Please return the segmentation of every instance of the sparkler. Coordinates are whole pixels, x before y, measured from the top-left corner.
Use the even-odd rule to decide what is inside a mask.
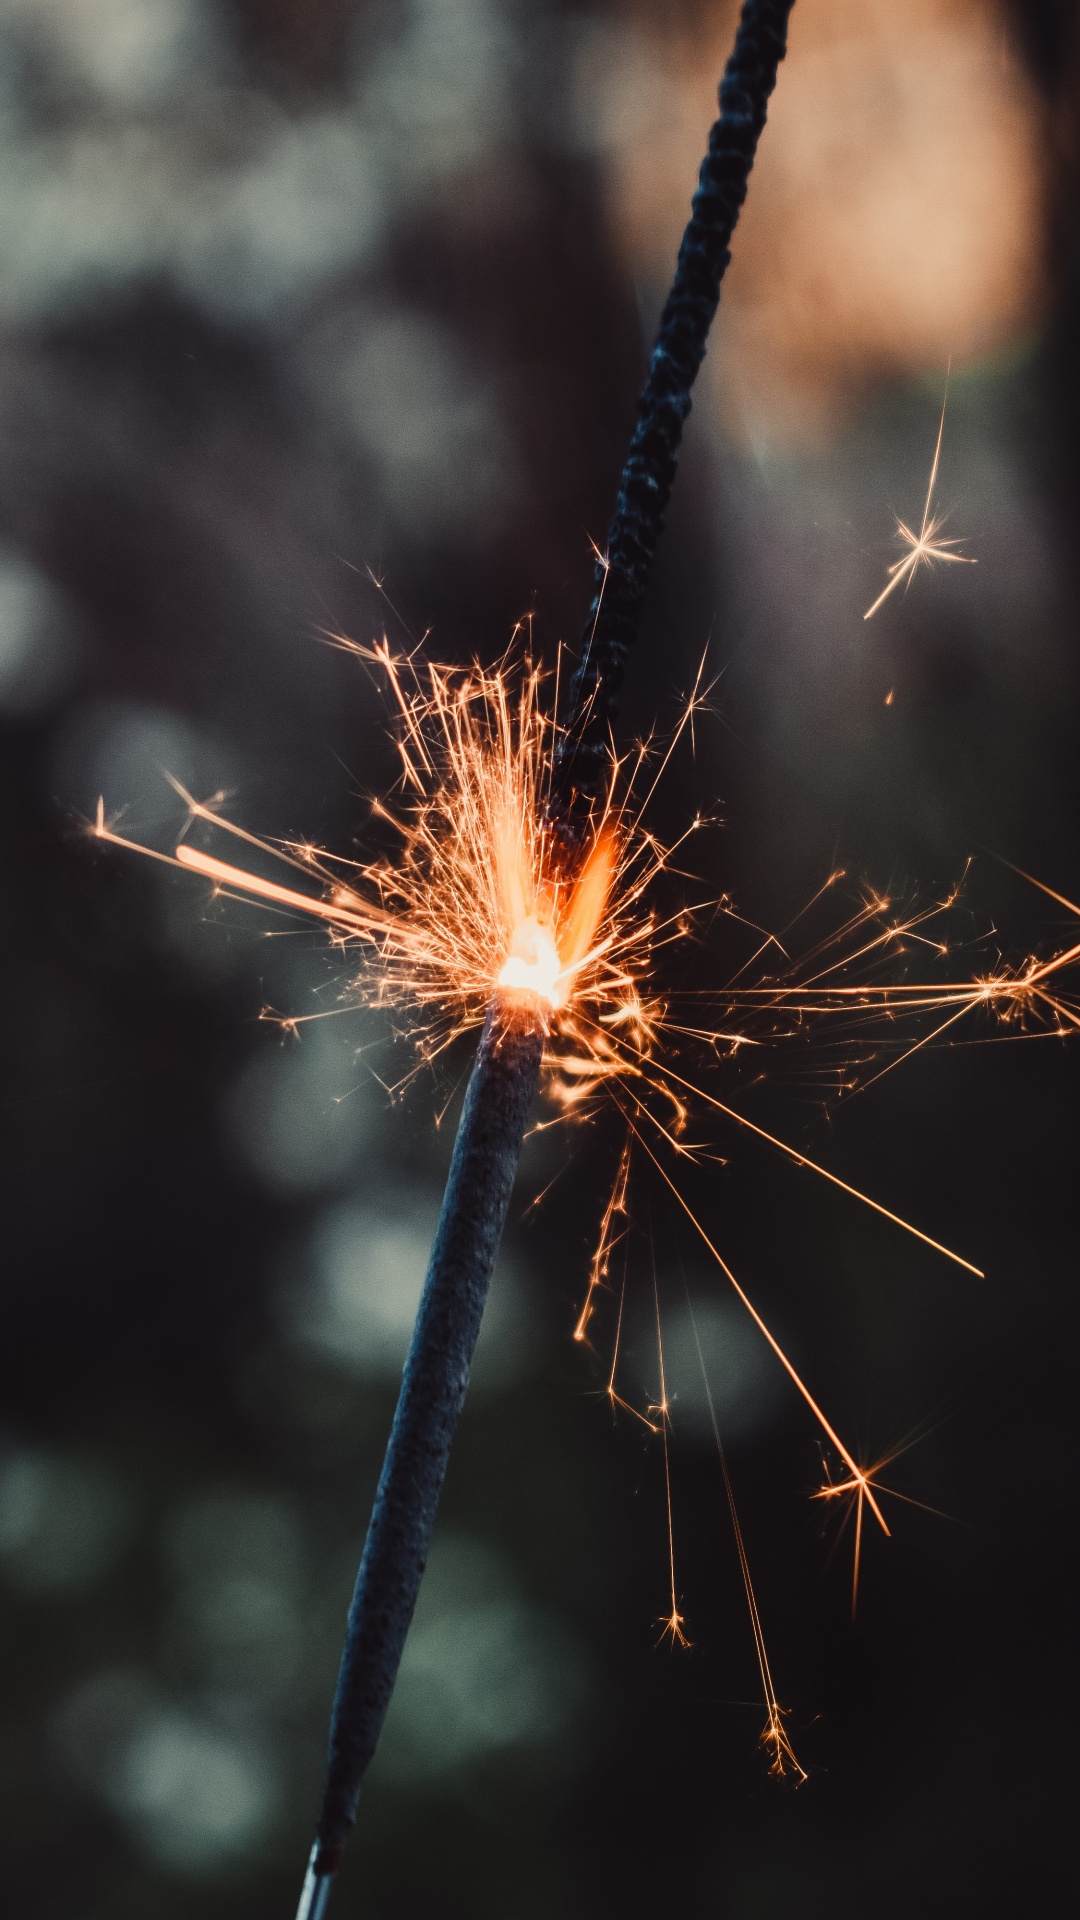
[[[153,855],[210,880],[218,891],[320,919],[343,952],[360,946],[366,960],[352,997],[408,1012],[420,1060],[431,1062],[462,1032],[483,1028],[457,1136],[444,1203],[355,1589],[333,1713],[327,1783],[297,1920],[321,1920],[395,1680],[416,1597],[527,1120],[543,1069],[548,1098],[566,1114],[586,1114],[605,1096],[625,1121],[626,1137],[575,1334],[584,1343],[626,1216],[631,1147],[640,1149],[683,1209],[842,1460],[846,1476],[821,1491],[856,1501],[856,1587],[864,1505],[887,1533],[875,1477],[847,1448],[684,1198],[668,1167],[673,1156],[701,1157],[685,1136],[689,1112],[714,1112],[846,1191],[974,1274],[977,1268],[657,1057],[662,1034],[728,1053],[802,1030],[811,1018],[829,1017],[856,1034],[865,1021],[947,1017],[912,1043],[922,1047],[979,1004],[1011,1012],[1050,1011],[1061,1029],[1080,1020],[1054,978],[1080,951],[948,989],[838,979],[840,956],[817,956],[804,976],[725,990],[723,1020],[656,994],[653,967],[665,946],[684,940],[694,915],[655,906],[655,886],[679,850],[660,846],[642,813],[696,707],[697,687],[655,772],[646,747],[620,761],[610,744],[614,703],[636,627],[696,376],[785,37],[789,4],[747,0],[642,401],[566,714],[556,722],[531,662],[457,670],[336,639],[385,675],[397,711],[401,804],[375,810],[402,839],[395,859],[339,861],[307,845],[264,843],[181,789],[191,825],[227,832],[286,866],[289,879],[264,877],[183,838],[172,855]],[[775,1693],[734,1497],[712,1412],[767,1709],[763,1738],[774,1771],[800,1774]],[[843,929],[845,961],[873,966],[923,934],[928,914],[888,920],[889,902],[868,898]],[[674,1571],[667,1395],[658,1311],[659,1402],[636,1415],[663,1440],[671,1575],[669,1636],[685,1639]],[[931,511],[944,415],[923,520],[908,567],[941,555]],[[133,848],[100,806],[95,831],[100,839]],[[629,1405],[615,1389],[619,1330],[607,1391],[613,1405]]]
[[[380,991],[390,998],[406,972],[414,1000],[429,1009],[436,1034],[440,1011],[490,1005],[463,1112],[435,1243],[350,1614],[332,1721],[327,1785],[297,1920],[320,1920],[388,1704],[425,1561],[452,1433],[459,1412],[547,1030],[561,1007],[571,1036],[588,987],[608,986],[585,1052],[566,1055],[563,1066],[579,1096],[616,1070],[627,1044],[646,1059],[651,1018],[626,957],[658,932],[646,918],[626,935],[612,911],[598,940],[620,855],[608,818],[613,802],[608,735],[617,688],[643,598],[696,376],[786,37],[791,0],[746,0],[720,91],[720,117],[713,127],[625,466],[600,589],[558,744],[545,761],[529,754],[535,698],[512,719],[499,685],[481,682],[478,696],[436,674],[429,682],[446,754],[441,785],[416,708],[392,674],[402,713],[401,751],[406,782],[418,793],[402,871],[368,867],[358,879],[333,881],[318,908],[301,891],[270,880],[246,889],[279,906],[321,911],[341,940],[352,935],[375,949]],[[174,858],[225,886],[246,885],[239,871],[182,846]],[[468,762],[477,733],[494,760],[493,789],[455,777]],[[639,870],[623,911],[632,914],[648,883]],[[284,856],[303,871],[315,858],[293,849]],[[542,765],[547,773],[542,810],[535,776]]]
[[[946,385],[925,502],[918,532],[914,531],[897,515],[897,536],[907,550],[888,570],[888,583],[864,615],[865,622],[872,617],[896,589],[903,585],[906,591],[921,566],[942,563],[976,564],[975,557],[957,552],[960,540],[940,537],[947,516],[933,512],[933,499],[941,457],[947,398]]]

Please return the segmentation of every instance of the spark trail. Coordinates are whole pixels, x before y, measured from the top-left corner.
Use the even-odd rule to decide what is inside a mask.
[[[800,1785],[808,1776],[796,1757],[785,1727],[786,1710],[780,1705],[773,1681],[761,1618],[725,1451],[722,1441],[715,1403],[690,1292],[685,1286],[686,1302],[713,1435],[721,1468],[727,1507],[749,1614],[756,1658],[767,1711],[766,1722],[760,1737],[760,1744],[769,1757],[769,1770],[776,1777],[793,1776]]]

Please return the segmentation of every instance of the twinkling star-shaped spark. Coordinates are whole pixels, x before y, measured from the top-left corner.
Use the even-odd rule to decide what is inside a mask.
[[[954,551],[961,544],[957,538],[939,538],[946,516],[932,512],[933,498],[940,462],[947,398],[946,387],[924,509],[918,533],[914,531],[897,516],[897,536],[908,550],[889,568],[887,585],[864,615],[864,620],[869,620],[897,587],[909,585],[921,565],[941,561],[965,564],[976,564],[974,557]]]

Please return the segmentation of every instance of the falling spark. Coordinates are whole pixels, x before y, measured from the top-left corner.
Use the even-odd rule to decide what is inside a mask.
[[[760,1745],[769,1757],[769,1772],[778,1779],[793,1774],[798,1785],[809,1777],[797,1758],[784,1724],[788,1711],[780,1706],[773,1681],[760,1614],[725,1451],[722,1443],[715,1403],[690,1292],[686,1286],[686,1301],[713,1434],[720,1462],[726,1498],[750,1620],[755,1651],[767,1712],[766,1722],[760,1736]]]
[[[628,1214],[627,1195],[630,1173],[630,1144],[628,1138],[623,1144],[617,1174],[605,1207],[591,1263],[585,1299],[572,1336],[577,1343],[585,1342],[592,1314],[596,1290],[607,1283],[612,1252],[624,1235]],[[609,1393],[613,1392],[615,1365],[613,1361]],[[616,1229],[616,1220],[625,1224]]]
[[[940,537],[947,516],[933,512],[933,498],[940,463],[947,399],[946,385],[928,487],[919,529],[916,533],[897,515],[896,535],[907,550],[898,561],[888,568],[888,583],[864,615],[866,622],[874,615],[894,591],[902,585],[907,589],[921,566],[939,562],[976,564],[975,558],[956,551],[961,542],[957,539]],[[891,705],[894,695],[890,692],[884,704]]]
[[[660,1394],[660,1400],[647,1411],[656,1418],[661,1436],[664,1472],[670,1587],[670,1613],[659,1622],[661,1629],[660,1640],[669,1639],[673,1647],[689,1648],[690,1643],[685,1631],[685,1617],[679,1609],[676,1582],[674,1530],[670,1452],[670,1406],[667,1390],[660,1309],[658,1280],[654,1260],[653,1269],[653,1287]]]
[[[862,1557],[864,1504],[868,1499],[871,1486],[879,1496],[896,1499],[942,1518],[947,1517],[940,1510],[890,1487],[883,1486],[880,1475],[913,1446],[921,1435],[917,1434],[892,1448],[872,1464],[847,1478],[835,1479],[826,1464],[824,1481],[812,1497],[821,1501],[845,1503],[847,1510],[844,1524],[854,1513],[854,1541],[851,1610],[852,1620],[856,1618]]]
[[[644,1412],[622,1397],[614,1388],[619,1366],[622,1330],[626,1296],[626,1274],[624,1270],[619,1296],[619,1304],[608,1380],[604,1392],[612,1409],[622,1408],[643,1424],[650,1433],[658,1434],[660,1429],[648,1412]]]

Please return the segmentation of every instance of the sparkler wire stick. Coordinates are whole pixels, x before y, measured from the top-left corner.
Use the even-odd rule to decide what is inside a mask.
[[[543,1053],[544,1019],[539,996],[497,991],[491,1004],[463,1108],[441,1215],[353,1597],[332,1717],[327,1783],[296,1920],[322,1920],[345,1840],[354,1820],[361,1786],[387,1711],[426,1559],[453,1433],[457,1423]],[[547,813],[550,825],[570,846],[582,846],[609,761],[614,701],[637,625],[675,469],[692,385],[700,367],[729,251],[785,42],[791,0],[744,0],[736,41],[719,89],[720,115],[710,135],[619,488],[607,554],[600,564],[581,660],[572,683],[567,728],[555,751]]]
[[[692,386],[705,356],[708,333],[719,302],[721,281],[730,259],[729,244],[742,207],[780,61],[784,56],[792,0],[744,0],[734,47],[719,87],[720,115],[712,127],[670,291],[661,318],[629,450],[622,472],[605,554],[598,559],[593,600],[586,623],[581,657],[570,687],[567,729],[555,755],[553,817],[569,840],[584,838],[588,804],[602,787],[616,697],[639,622],[652,564],[675,474],[684,423],[690,411]]]
[[[510,1198],[528,1114],[537,1085],[545,1038],[540,999],[531,993],[499,991],[492,1001],[466,1094],[437,1231],[353,1597],[332,1717],[328,1771],[317,1834],[296,1920],[320,1920],[343,1847],[355,1817],[360,1789],[387,1711],[426,1560],[452,1439],[464,1400],[473,1355]]]

